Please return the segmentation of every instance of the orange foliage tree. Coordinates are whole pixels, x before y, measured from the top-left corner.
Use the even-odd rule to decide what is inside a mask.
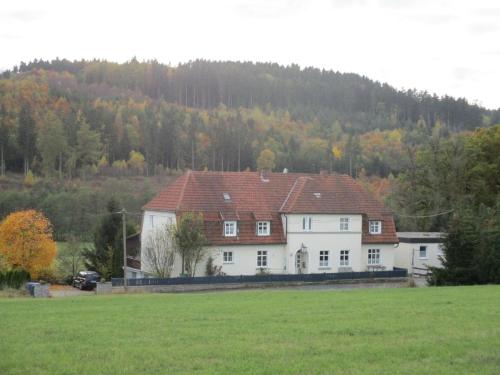
[[[27,210],[13,213],[6,217],[0,224],[0,252],[9,266],[13,268],[20,268],[30,272],[33,279],[36,279],[39,273],[50,266],[56,254],[56,244],[52,237],[52,226],[46,217],[41,213],[34,210]]]

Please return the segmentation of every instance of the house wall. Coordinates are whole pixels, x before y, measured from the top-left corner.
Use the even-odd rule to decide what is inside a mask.
[[[268,264],[266,271],[273,274],[288,273],[296,273],[295,262],[295,254],[301,247],[303,243],[307,248],[307,273],[325,273],[339,272],[344,270],[363,271],[367,269],[368,248],[381,248],[381,264],[388,270],[392,270],[394,266],[394,245],[362,245],[362,215],[292,214],[294,215],[282,215],[287,238],[287,244],[277,245],[246,245],[212,246],[208,248],[207,255],[204,261],[199,264],[196,270],[196,275],[201,276],[206,274],[206,260],[209,255],[213,257],[215,265],[222,266],[221,271],[228,275],[253,275],[260,271],[257,266],[257,250],[268,250]],[[164,212],[146,211],[144,215],[141,237],[141,262],[143,271],[148,272],[147,261],[144,257],[148,237],[155,228],[170,223],[175,223],[176,217],[174,212]],[[340,250],[350,250],[350,265],[340,269]],[[320,267],[320,253],[323,249],[329,251],[329,264],[325,267]],[[302,227],[302,220],[303,216],[310,216],[312,220],[312,231],[304,231]],[[181,258],[176,256],[174,267],[172,274],[173,278],[181,274]],[[348,231],[340,231],[340,217],[346,217],[350,218]],[[223,264],[223,251],[233,251],[233,262]]]
[[[143,217],[142,227],[141,234],[141,267],[142,271],[146,273],[150,272],[150,271],[147,259],[145,257],[146,252],[145,250],[148,245],[148,239],[151,234],[154,230],[176,222],[176,216],[174,212],[146,211],[145,210]]]
[[[435,243],[409,243],[401,242],[395,252],[395,266],[408,269],[409,273],[413,272],[413,267],[422,268],[427,268],[427,266],[442,267],[439,257],[443,255],[441,243],[433,242]],[[420,246],[427,246],[427,258],[419,258],[419,252]]]
[[[287,267],[288,273],[296,273],[295,264],[295,256],[297,251],[301,248],[302,244],[307,248],[307,273],[322,273],[339,272],[340,250],[350,250],[350,267],[353,271],[357,271],[361,270],[361,241],[362,219],[361,215],[337,215],[315,214],[295,214],[291,215],[286,215],[287,225]],[[320,267],[320,250],[329,250],[329,265],[326,267]],[[312,227],[311,231],[304,231],[302,225],[303,217],[310,217],[312,218]],[[349,231],[340,231],[340,217],[349,217]]]
[[[268,254],[267,259],[268,266],[264,270],[269,273],[276,274],[280,274],[285,273],[285,262],[286,258],[284,245],[232,245],[230,246],[214,246],[208,248],[207,255],[202,263],[196,268],[196,275],[201,276],[206,275],[206,261],[209,255],[214,259],[214,265],[222,267],[221,271],[227,275],[254,275],[261,271],[257,266],[257,251],[262,250],[267,250]],[[233,263],[223,263],[223,251],[229,251],[233,252]],[[173,275],[179,275],[181,266],[180,261],[176,263]]]
[[[389,271],[394,269],[395,263],[395,252],[397,248],[394,247],[394,244],[363,244],[362,247],[361,268],[360,271],[368,271],[368,249],[380,249],[380,265],[385,268],[383,269]]]

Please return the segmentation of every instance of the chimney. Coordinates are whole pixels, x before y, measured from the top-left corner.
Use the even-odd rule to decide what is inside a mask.
[[[328,176],[329,174],[328,170],[320,170],[320,176]]]
[[[260,177],[262,182],[269,182],[269,171],[264,169],[260,171]]]

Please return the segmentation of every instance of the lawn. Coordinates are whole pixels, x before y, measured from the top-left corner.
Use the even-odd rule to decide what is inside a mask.
[[[328,374],[337,373],[360,374],[500,374],[500,286],[471,287],[378,289],[342,291],[306,291],[272,290],[195,294],[147,294],[82,297],[40,300],[24,298],[0,300],[0,374],[51,374],[240,374]]]

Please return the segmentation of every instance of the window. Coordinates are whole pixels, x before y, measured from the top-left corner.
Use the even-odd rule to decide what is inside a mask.
[[[320,251],[319,262],[319,266],[322,267],[328,267],[329,265],[329,251]]]
[[[226,202],[231,200],[230,194],[226,192],[223,192],[223,197],[225,202],[226,200]]]
[[[340,266],[348,266],[350,265],[349,256],[349,250],[341,250],[340,253]]]
[[[266,236],[270,235],[270,222],[268,221],[258,221],[257,224],[257,235],[260,236]]]
[[[257,250],[257,267],[262,268],[267,267],[268,263],[267,262],[267,251],[263,250],[259,250],[258,252]]]
[[[349,218],[340,218],[340,231],[348,231],[349,229]]]
[[[237,235],[237,222],[235,221],[225,221],[224,224],[224,235],[227,237],[233,237]]]
[[[369,249],[368,252],[368,265],[379,265],[380,263],[380,249]]]
[[[149,217],[150,223],[150,227],[153,228],[154,226],[154,215],[150,215]]]
[[[369,221],[369,230],[370,234],[380,234],[381,232],[381,221],[376,221],[373,220]]]
[[[312,229],[312,218],[308,216],[307,217],[303,217],[302,223],[302,227],[304,231],[311,231]]]
[[[427,259],[427,246],[420,246],[419,251],[419,258],[422,259]]]
[[[233,263],[233,252],[231,251],[224,251],[223,254],[223,263]]]

